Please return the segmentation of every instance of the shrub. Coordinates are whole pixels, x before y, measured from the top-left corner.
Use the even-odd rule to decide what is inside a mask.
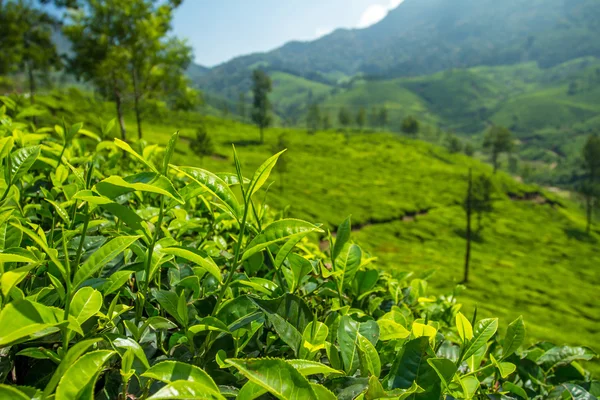
[[[596,356],[589,348],[556,346],[544,342],[524,349],[525,325],[520,317],[509,325],[504,336],[498,335],[498,320],[463,316],[454,294],[438,297],[427,295],[427,274],[401,273],[395,275],[375,268],[375,259],[352,240],[350,218],[340,225],[335,236],[328,234],[329,249],[324,254],[312,240],[325,232],[318,225],[295,219],[273,220],[254,196],[264,186],[281,152],[266,160],[249,179],[244,178],[234,149],[236,173],[214,174],[203,169],[170,164],[178,136],[174,134],[166,147],[146,146],[138,152],[122,140],[102,141],[80,124],[32,131],[28,125],[0,115],[2,174],[0,278],[1,289],[0,340],[0,398],[113,399],[222,399],[227,397],[296,399],[469,398],[591,398],[599,390],[578,362]]]

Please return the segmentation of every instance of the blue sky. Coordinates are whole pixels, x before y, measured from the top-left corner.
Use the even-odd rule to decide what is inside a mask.
[[[240,55],[271,50],[291,40],[312,40],[341,27],[349,28],[366,27],[382,19],[389,10],[399,5],[403,0],[185,0],[182,5],[176,12],[173,26],[175,34],[188,39],[194,50],[197,63],[207,66],[213,66]]]

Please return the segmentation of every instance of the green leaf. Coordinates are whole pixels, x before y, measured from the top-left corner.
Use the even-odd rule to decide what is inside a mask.
[[[37,264],[32,264],[4,272],[0,277],[0,283],[2,290],[3,297],[7,297],[13,287],[17,286],[29,273]],[[14,260],[12,261],[6,261],[6,259],[1,256],[10,256],[10,254],[0,253],[0,262],[23,262]],[[19,256],[15,255],[15,257],[23,257]]]
[[[75,400],[79,399],[81,394],[86,390],[86,386],[93,384],[97,378],[107,360],[111,358],[115,353],[114,351],[102,350],[98,350],[86,354],[77,359],[66,371],[60,380],[57,388],[56,395],[56,399]]]
[[[187,327],[189,322],[189,317],[188,313],[187,302],[184,291],[182,291],[178,299],[177,309],[177,313],[184,327]]]
[[[28,228],[24,227],[19,224],[10,224],[20,230],[28,236],[47,254],[51,261],[55,264],[62,276],[64,280],[71,279],[67,275],[66,269],[63,265],[58,259],[56,250],[49,248],[46,242],[45,237],[41,237],[36,233]]]
[[[473,337],[473,329],[471,324],[467,318],[460,312],[456,316],[456,325],[458,333],[463,343],[472,339]]]
[[[19,149],[11,153],[11,182],[18,182],[29,170],[33,165],[36,160],[40,154],[40,146],[32,146]]]
[[[165,150],[165,154],[163,160],[163,167],[162,172],[165,176],[166,175],[168,170],[169,164],[172,158],[173,154],[175,150],[176,144],[179,136],[179,132],[178,131],[174,133],[173,133],[171,137]]]
[[[158,170],[150,163],[144,159],[141,155],[131,148],[131,146],[127,143],[115,137],[114,141],[115,145],[116,145],[123,150],[128,153],[148,167],[148,168],[154,172],[158,173]]]
[[[344,369],[347,375],[353,375],[359,366],[359,357],[358,352],[357,339],[359,332],[359,323],[348,316],[342,316],[338,328],[337,337],[341,352]]]
[[[204,269],[213,276],[218,279],[219,282],[222,282],[222,277],[221,272],[219,268],[213,260],[208,256],[195,249],[177,246],[178,247],[171,247],[159,249],[161,253],[167,254],[171,254],[185,259],[194,263],[198,265]]]
[[[200,319],[200,323],[192,326],[187,330],[195,335],[200,332],[209,331],[216,331],[220,332],[229,333],[229,329],[223,322],[216,318],[212,317],[205,317]]]
[[[503,344],[503,359],[507,358],[515,352],[520,346],[523,342],[525,337],[525,327],[522,316],[520,316],[508,326]]]
[[[155,292],[154,296],[164,310],[179,322],[183,326],[185,326],[184,322],[181,318],[178,311],[179,298],[176,293],[168,291],[161,290]]]
[[[136,357],[146,368],[150,368],[149,363],[143,349],[136,341],[131,338],[125,338],[119,337],[112,340],[111,343],[114,347],[123,350],[123,354],[124,353],[129,350],[130,350],[134,353]]]
[[[420,399],[439,399],[441,394],[441,381],[436,371],[428,362],[429,358],[434,358],[434,354],[430,347],[428,338],[424,336],[407,342],[404,345],[394,361],[388,375],[384,381],[384,385],[388,390],[397,388],[406,389],[411,388],[415,383],[426,391],[414,397]]]
[[[344,375],[343,371],[339,371],[319,362],[300,359],[298,360],[286,360],[289,364],[293,366],[298,372],[305,376],[320,374],[327,376],[334,375]]]
[[[272,244],[287,240],[293,237],[304,236],[312,232],[322,232],[322,230],[318,227],[308,222],[296,219],[281,219],[270,224],[248,244],[242,258],[242,261],[247,259],[256,253],[264,249]]]
[[[447,389],[454,377],[457,371],[457,367],[451,360],[444,358],[431,358],[427,360],[427,361],[432,368],[433,368],[440,378],[444,388]]]
[[[312,321],[305,327],[302,337],[302,345],[300,349],[300,357],[305,358],[311,358],[313,354],[324,348],[325,350],[325,343],[329,334],[329,329],[326,324],[316,321]]]
[[[569,364],[574,361],[579,360],[589,361],[598,355],[592,350],[586,347],[580,347],[562,346],[560,347],[554,347],[547,351],[540,357],[537,360],[537,364],[542,366],[547,370],[554,367]]]
[[[109,200],[109,203],[101,203],[101,208],[109,212],[135,231],[146,232],[145,227],[143,224],[143,219],[134,211],[129,208]],[[103,197],[95,196],[94,199],[106,199]],[[86,199],[90,199],[87,196]]]
[[[513,364],[508,362],[498,362],[491,353],[490,357],[493,364],[498,370],[502,378],[505,379],[514,372],[516,371],[516,365]]]
[[[65,325],[68,323],[63,320],[63,311],[57,308],[50,307],[23,299],[21,299],[10,303],[5,306],[0,313],[0,347],[16,344],[25,341],[41,337],[58,331],[61,325]]]
[[[224,362],[234,367],[243,375],[251,381],[259,385],[280,399],[288,399],[319,400],[308,380],[290,364],[283,360],[279,359],[270,359],[228,359]]]
[[[261,188],[268,179],[271,172],[281,154],[287,150],[284,150],[267,159],[256,171],[249,185],[246,197],[249,199]]]
[[[133,271],[121,270],[123,271],[118,271],[112,274],[107,282],[103,285],[101,290],[105,296],[106,296],[120,289],[129,279]]]
[[[526,400],[529,400],[529,398],[526,391],[522,388],[511,382],[503,382],[502,385],[503,389],[517,395],[518,396]]]
[[[43,199],[52,205],[56,211],[56,212],[60,217],[67,225],[71,223],[70,218],[66,210],[59,204],[51,200],[46,198],[47,199]]]
[[[253,400],[267,393],[267,390],[252,381],[247,381],[241,389],[236,397],[236,400]]]
[[[569,383],[565,383],[558,386],[553,389],[549,394],[547,398],[549,400],[561,400],[565,399],[574,400],[596,400],[596,396],[593,396],[581,386]]]
[[[182,381],[175,381],[160,389],[153,395],[148,398],[148,400],[226,400],[220,393],[211,391],[211,388],[201,383],[181,380]]]
[[[410,336],[410,332],[405,327],[391,319],[381,319],[376,322],[379,326],[380,331],[380,335],[379,339],[383,341],[393,340],[400,339],[404,339]]]
[[[351,216],[348,216],[337,229],[336,237],[334,245],[332,250],[331,257],[332,260],[335,260],[342,251],[342,250],[350,238],[351,232]]]
[[[460,379],[460,383],[463,389],[464,393],[466,399],[472,399],[479,388],[480,382],[476,377],[472,376],[465,376]]]
[[[142,236],[121,236],[112,240],[104,245],[90,256],[81,267],[77,269],[73,281],[73,287],[76,288],[80,286],[83,282],[97,272],[140,238]]]
[[[141,375],[144,377],[151,378],[162,382],[169,383],[182,380],[194,382],[202,384],[208,388],[210,388],[212,392],[219,393],[219,389],[211,377],[202,369],[196,366],[176,361],[163,361],[153,366]]]
[[[334,264],[334,271],[342,273],[341,274],[342,287],[346,287],[351,284],[361,264],[362,252],[361,248],[354,244],[346,243],[340,253]]]
[[[69,349],[67,353],[63,358],[61,362],[44,390],[43,397],[46,398],[50,396],[65,373],[71,366],[89,347],[102,340],[100,337],[79,342]]]
[[[359,358],[361,367],[361,371],[364,376],[367,372],[372,375],[378,377],[381,373],[381,362],[377,350],[373,344],[367,339],[359,333],[357,336],[357,342],[359,350]]]
[[[492,319],[484,319],[480,321],[477,325],[472,339],[465,344],[463,353],[462,360],[466,359],[477,352],[477,350],[485,346],[489,340],[493,337],[497,330],[498,326],[498,318]]]
[[[178,167],[171,166],[171,167],[187,176],[207,191],[213,196],[219,199],[225,206],[234,218],[239,218],[240,210],[240,206],[234,193],[224,181],[216,175],[208,171],[199,168],[185,167],[176,168]]]
[[[9,136],[10,137],[5,137],[1,139],[0,140],[0,160],[4,159],[5,157],[9,155],[11,151],[14,146],[14,138]]]
[[[90,287],[84,287],[76,292],[71,302],[69,310],[69,314],[73,316],[80,325],[96,314],[101,309],[103,300],[102,296],[100,292]]]
[[[4,400],[29,400],[32,398],[13,386],[9,386],[4,384],[0,384],[0,398]]]
[[[99,182],[95,185],[96,190],[102,195],[112,199],[134,191],[154,193],[162,195],[170,198],[181,204],[186,204],[167,177],[155,173],[145,172],[123,178],[115,175],[107,178]]]

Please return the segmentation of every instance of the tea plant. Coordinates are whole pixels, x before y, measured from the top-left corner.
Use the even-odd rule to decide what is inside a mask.
[[[118,139],[104,142],[80,123],[38,129],[15,118],[10,103],[0,109],[0,155],[3,178],[0,182],[0,399],[213,399],[236,398],[322,399],[563,398],[592,399],[600,393],[599,385],[579,364],[596,356],[590,349],[540,343],[524,349],[525,326],[521,317],[508,325],[505,335],[498,335],[498,320],[462,315],[455,293],[439,297],[427,296],[427,274],[392,274],[376,269],[373,257],[351,240],[351,218],[342,223],[333,237],[318,225],[295,219],[277,219],[266,206],[267,182],[281,152],[269,158],[247,179],[234,149],[235,173],[219,173],[171,163],[178,137],[175,133],[165,148],[141,142],[131,145]],[[324,253],[312,240],[325,234],[329,247]]]

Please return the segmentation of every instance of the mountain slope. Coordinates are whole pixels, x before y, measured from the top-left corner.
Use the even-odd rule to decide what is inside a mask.
[[[385,77],[424,75],[453,68],[461,68],[483,65],[513,64],[525,61],[536,61],[543,67],[550,67],[578,57],[600,56],[600,24],[595,23],[600,19],[600,2],[595,0],[407,0],[378,23],[366,29],[340,29],[320,39],[309,42],[291,42],[271,52],[239,57],[213,69],[197,83],[206,90],[232,96],[249,88],[249,71],[258,66],[271,70],[287,72],[313,80],[334,82],[341,76],[352,76],[360,73]]]

